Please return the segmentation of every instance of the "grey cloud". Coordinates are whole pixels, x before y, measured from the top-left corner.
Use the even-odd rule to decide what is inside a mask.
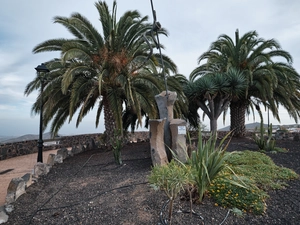
[[[300,1],[296,0],[283,1],[279,0],[262,0],[245,1],[235,0],[219,1],[215,0],[207,1],[191,0],[187,1],[177,0],[152,0],[157,14],[157,19],[169,32],[169,38],[161,38],[162,43],[166,48],[164,53],[170,56],[178,66],[180,72],[187,76],[197,65],[197,58],[208,49],[211,43],[216,40],[220,34],[226,34],[234,38],[234,32],[238,28],[242,34],[255,29],[261,37],[266,39],[275,38],[282,45],[283,49],[291,53],[294,59],[294,67],[300,72],[300,56],[299,37],[300,19],[298,15],[300,10]],[[101,29],[97,11],[94,4],[97,0],[87,0],[83,1],[65,0],[40,1],[32,0],[23,1],[17,0],[1,0],[0,17],[0,107],[4,107],[0,111],[0,118],[10,118],[12,122],[22,117],[22,112],[28,115],[38,93],[34,93],[28,97],[23,94],[26,84],[32,80],[36,74],[34,68],[41,63],[59,56],[58,53],[47,53],[33,54],[32,50],[34,46],[48,39],[64,37],[70,37],[68,31],[59,24],[53,24],[53,16],[69,16],[74,12],[79,12],[90,20],[101,33]],[[153,20],[150,1],[118,0],[118,16],[126,11],[136,9],[144,16],[149,15],[149,23]],[[33,118],[25,127],[29,127],[39,118]],[[12,114],[12,107],[23,109]],[[113,2],[107,0],[110,10]],[[75,126],[69,127],[64,129],[74,130]],[[87,120],[95,121],[92,115]],[[0,133],[3,126],[0,119]],[[6,80],[9,75],[10,79]]]

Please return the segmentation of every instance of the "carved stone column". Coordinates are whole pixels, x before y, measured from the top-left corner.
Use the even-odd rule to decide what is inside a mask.
[[[152,162],[153,166],[159,165],[160,166],[165,165],[169,162],[168,161],[167,155],[165,150],[164,135],[164,127],[166,120],[167,119],[158,119],[154,120],[149,120],[150,130],[150,142],[151,154]]]
[[[171,152],[169,150],[171,147],[172,142],[171,138],[170,129],[170,120],[173,119],[173,107],[175,102],[177,98],[177,93],[175,92],[168,91],[168,95],[166,95],[166,91],[164,91],[157,95],[155,97],[159,111],[160,119],[166,119],[166,121],[164,127],[164,143],[165,141],[167,155],[169,160],[172,158]]]

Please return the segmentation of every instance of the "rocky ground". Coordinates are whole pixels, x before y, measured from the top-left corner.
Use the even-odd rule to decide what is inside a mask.
[[[102,149],[88,151],[67,159],[62,164],[56,165],[52,168],[49,174],[39,179],[37,183],[29,187],[26,194],[22,195],[14,204],[14,211],[9,214],[9,220],[6,224],[16,225],[33,224],[71,224],[140,225],[154,225],[163,224],[160,217],[165,217],[165,204],[167,199],[163,192],[154,190],[148,185],[147,177],[150,173],[151,167],[150,146],[149,142],[129,144],[122,149],[123,166],[119,166],[114,161],[112,152],[108,152]],[[202,204],[193,206],[194,211],[198,214],[192,215],[182,212],[189,209],[188,202],[177,200],[174,206],[174,212],[172,224],[209,224],[214,225],[225,224],[229,225],[238,224],[278,224],[283,225],[288,224],[299,225],[300,217],[300,179],[288,182],[289,186],[283,190],[269,191],[270,197],[267,202],[268,208],[266,214],[262,216],[257,216],[250,214],[246,214],[241,218],[235,216],[226,209],[215,206],[212,199],[206,198]],[[276,164],[291,168],[300,174],[300,142],[292,141],[277,141],[277,145],[289,149],[289,153],[268,154]],[[252,139],[242,138],[244,139],[232,139],[228,150],[258,150]]]

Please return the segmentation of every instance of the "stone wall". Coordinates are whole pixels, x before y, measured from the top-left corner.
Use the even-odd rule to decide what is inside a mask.
[[[104,134],[98,133],[90,134],[68,136],[61,136],[63,137],[48,140],[44,140],[44,144],[43,151],[52,150],[71,147],[76,146],[83,145],[85,146],[92,142],[94,142],[97,147],[103,144],[101,137]],[[12,143],[0,144],[0,160],[2,160],[18,156],[34,153],[38,152],[37,140],[31,140],[27,141],[17,142]],[[133,134],[129,134],[127,139],[131,142],[136,142],[145,141],[149,140],[149,132],[136,132]]]
[[[52,150],[63,148],[65,148],[82,145],[87,146],[92,140],[97,147],[103,144],[101,136],[104,134],[98,133],[93,134],[89,134],[69,136],[63,136],[59,138],[48,140],[44,140],[44,144],[43,151]],[[18,156],[34,153],[38,152],[37,140],[31,140],[29,141],[25,141],[12,143],[8,143],[0,145],[0,160],[2,160]],[[300,133],[296,132],[277,132],[272,135],[278,140],[290,140],[299,141],[299,135]],[[128,135],[128,139],[130,142],[134,142],[149,141],[149,131],[143,132],[136,132]],[[226,136],[227,132],[226,131],[218,133],[220,137]],[[55,143],[50,145],[45,145],[50,142]],[[247,136],[254,134],[252,133],[248,133]],[[197,137],[199,135],[195,134],[193,136]],[[204,132],[208,135],[210,132]]]

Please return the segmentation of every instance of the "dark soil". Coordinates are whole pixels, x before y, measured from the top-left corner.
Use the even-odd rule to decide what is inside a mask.
[[[160,213],[165,217],[166,215],[165,206],[167,199],[162,191],[154,191],[147,182],[147,177],[151,172],[150,142],[127,144],[122,150],[123,165],[119,166],[114,161],[112,152],[99,149],[85,152],[65,160],[63,164],[56,165],[52,168],[49,174],[41,178],[27,189],[27,193],[22,195],[14,204],[14,211],[9,214],[9,219],[6,224],[20,225],[31,224],[72,224],[135,225],[154,225],[161,224]],[[202,219],[196,215],[181,212],[189,209],[188,202],[177,199],[175,204],[172,224],[194,224],[209,224],[214,225],[225,224],[229,225],[236,224],[278,224],[282,225],[289,224],[300,224],[300,179],[288,181],[289,186],[283,190],[270,190],[266,214],[261,216],[246,214],[241,218],[237,217],[226,209],[215,206],[212,199],[205,198],[202,204],[194,205],[193,210],[204,218]],[[277,146],[289,149],[289,153],[268,154],[274,161],[278,165],[290,168],[300,174],[300,142],[292,141],[277,141]],[[251,139],[232,139],[228,150],[257,150],[257,147]]]

